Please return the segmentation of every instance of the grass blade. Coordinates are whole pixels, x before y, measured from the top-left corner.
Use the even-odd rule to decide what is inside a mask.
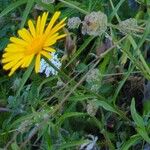
[[[25,10],[23,13],[22,20],[20,27],[21,28],[23,28],[27,19],[27,18],[34,3],[34,0],[28,0],[27,3]]]
[[[20,0],[15,2],[14,2],[11,4],[5,9],[0,13],[0,17],[2,17],[6,15],[13,10],[19,6],[26,3],[28,1],[26,0]]]
[[[139,134],[132,136],[129,140],[124,143],[120,149],[121,150],[128,150],[131,146],[135,144],[140,140],[141,140],[141,138]]]

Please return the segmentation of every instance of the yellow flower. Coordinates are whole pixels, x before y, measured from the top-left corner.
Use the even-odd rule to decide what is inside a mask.
[[[58,40],[66,36],[66,34],[59,35],[58,31],[64,27],[66,18],[65,18],[55,25],[56,21],[60,15],[60,12],[56,11],[51,20],[47,26],[46,27],[46,22],[48,15],[48,13],[43,13],[42,18],[40,15],[37,20],[36,27],[30,19],[28,22],[29,30],[25,29],[25,28],[18,30],[19,38],[15,37],[11,37],[10,39],[11,43],[9,43],[5,49],[4,53],[2,57],[2,63],[4,64],[3,68],[6,70],[10,70],[9,76],[10,76],[19,68],[26,68],[29,66],[35,56],[35,72],[38,73],[40,68],[40,62],[41,56],[43,56],[49,59],[52,58],[51,53],[56,51],[52,47],[52,45],[56,43],[57,41]]]

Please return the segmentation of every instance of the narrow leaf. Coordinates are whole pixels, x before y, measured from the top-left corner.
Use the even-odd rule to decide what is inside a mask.
[[[136,111],[135,106],[135,101],[136,100],[132,99],[131,106],[131,114],[134,121],[137,127],[136,129],[137,131],[141,136],[142,138],[143,136],[143,139],[149,143],[150,143],[150,139],[146,130],[143,119]]]
[[[145,128],[144,122],[142,117],[136,112],[135,105],[135,101],[133,97],[131,104],[131,114],[134,121],[137,126],[141,128]]]
[[[146,142],[150,143],[150,139],[147,132],[145,128],[137,128],[138,133],[141,135]]]
[[[23,28],[27,19],[28,15],[29,14],[32,7],[34,3],[34,0],[28,0],[27,3],[25,10],[23,13],[22,20],[20,27],[21,28]]]
[[[127,150],[132,146],[138,142],[140,139],[141,141],[141,137],[138,133],[137,135],[132,136],[129,140],[124,143],[120,149],[121,150]]]
[[[104,108],[105,110],[113,112],[118,114],[117,110],[110,104],[108,102],[100,100],[96,100],[94,103],[97,105],[95,106],[99,106]]]
[[[89,140],[77,140],[79,141],[74,141],[68,142],[61,144],[61,148],[58,150],[62,150],[67,149],[72,147],[79,146],[86,143],[89,143]]]
[[[16,142],[12,143],[11,146],[12,150],[19,150],[19,148]]]
[[[7,7],[6,6],[6,10],[5,8],[0,14],[0,17],[2,17],[8,14],[8,13],[16,8],[21,5],[27,2],[27,0],[19,0],[15,2],[11,2],[13,3],[11,4]]]
[[[71,113],[66,113],[61,116],[58,120],[56,124],[59,125],[61,125],[64,121],[66,119],[71,117],[84,116],[88,114],[76,112],[69,112]]]

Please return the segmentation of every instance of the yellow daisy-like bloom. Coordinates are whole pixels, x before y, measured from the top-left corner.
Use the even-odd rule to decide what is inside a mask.
[[[38,73],[40,68],[40,62],[41,56],[43,56],[49,59],[52,57],[50,52],[55,52],[55,50],[51,46],[57,42],[57,40],[58,40],[66,36],[66,34],[59,35],[58,31],[64,27],[66,18],[65,18],[55,25],[56,21],[60,15],[60,12],[56,11],[51,20],[47,26],[46,27],[46,22],[48,15],[48,13],[43,13],[42,18],[40,15],[37,20],[36,27],[30,19],[28,22],[29,30],[28,30],[24,28],[19,30],[18,33],[19,34],[19,38],[15,37],[11,37],[10,39],[11,43],[7,45],[7,46],[2,57],[2,63],[4,64],[3,68],[6,70],[10,70],[9,76],[10,76],[19,68],[24,68],[28,67],[31,63],[34,57],[36,57],[35,60],[35,72]]]

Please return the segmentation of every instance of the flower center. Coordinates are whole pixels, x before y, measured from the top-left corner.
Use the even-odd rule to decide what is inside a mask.
[[[30,45],[28,46],[26,51],[25,52],[26,55],[35,54],[37,54],[42,50],[43,46],[43,38],[42,37],[38,37],[32,40]]]

